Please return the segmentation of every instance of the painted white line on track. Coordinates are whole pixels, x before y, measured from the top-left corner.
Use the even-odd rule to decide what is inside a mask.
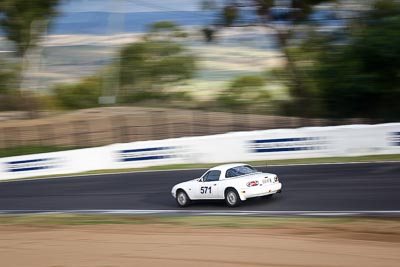
[[[236,211],[218,210],[145,210],[120,210],[116,209],[114,210],[0,210],[0,214],[58,214],[68,213],[71,214],[105,214],[140,215],[152,214],[167,215],[189,215],[218,216],[250,216],[254,215],[261,216],[334,216],[341,216],[384,215],[389,215],[400,216],[400,210],[371,210],[349,211],[268,211],[240,210]]]

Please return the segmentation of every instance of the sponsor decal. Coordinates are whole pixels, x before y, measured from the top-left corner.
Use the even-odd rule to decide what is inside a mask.
[[[5,165],[8,172],[19,172],[34,171],[48,169],[52,168],[59,167],[61,161],[57,158],[38,158],[36,159],[23,160],[6,162],[5,161]]]
[[[261,153],[284,152],[296,151],[313,150],[319,150],[326,149],[326,143],[327,145],[326,137],[296,137],[294,138],[265,139],[253,140],[250,141],[249,148],[252,153]]]
[[[174,158],[178,157],[179,153],[179,148],[177,147],[153,147],[149,148],[131,149],[121,150],[117,152],[118,156],[118,161],[124,162],[139,161],[156,160],[163,159]]]
[[[390,133],[389,134],[389,140],[391,145],[394,146],[400,146],[400,132],[392,132]]]

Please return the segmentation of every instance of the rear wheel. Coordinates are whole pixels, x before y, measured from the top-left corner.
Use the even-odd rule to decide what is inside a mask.
[[[241,200],[239,196],[239,195],[236,190],[232,189],[228,189],[226,192],[225,196],[225,200],[226,204],[230,207],[236,207],[240,205],[242,201]]]
[[[185,191],[181,190],[177,192],[176,198],[177,204],[181,207],[185,207],[189,205],[190,203],[190,199],[186,193]]]

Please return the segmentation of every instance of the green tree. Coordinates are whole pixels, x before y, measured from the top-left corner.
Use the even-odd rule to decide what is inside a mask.
[[[161,95],[168,86],[193,77],[196,69],[196,58],[188,51],[180,40],[186,37],[185,32],[177,25],[171,22],[165,21],[153,23],[149,28],[149,32],[143,39],[143,41],[130,44],[122,48],[119,54],[118,66],[116,66],[119,70],[119,82],[121,89],[120,96],[133,102],[135,97],[139,99],[147,96],[151,98]]]
[[[7,94],[10,89],[16,86],[15,84],[16,78],[16,66],[13,65],[3,60],[0,60],[0,67],[1,65],[0,72],[0,95],[5,94]]]
[[[264,78],[260,76],[254,75],[245,75],[234,78],[230,83],[227,89],[223,90],[219,96],[217,100],[220,104],[222,106],[229,109],[233,109],[236,111],[242,111],[251,107],[255,108],[259,113],[265,106],[266,101],[270,98],[268,91],[266,91],[264,87],[266,82]]]
[[[44,29],[43,24],[57,14],[56,8],[60,1],[58,0],[0,0],[0,25],[9,40],[15,44],[17,54],[19,57],[23,57],[28,48],[36,45]]]
[[[54,92],[56,97],[63,106],[69,108],[87,108],[96,106],[100,97],[107,90],[110,96],[112,91],[113,96],[118,95],[113,91],[117,86],[119,90],[117,101],[125,103],[136,102],[151,99],[171,99],[181,96],[187,98],[190,97],[183,93],[170,94],[165,90],[168,86],[173,85],[183,80],[193,77],[196,68],[195,59],[183,45],[175,40],[183,37],[179,34],[175,36],[174,32],[181,32],[180,28],[175,24],[167,22],[162,22],[149,26],[150,31],[141,41],[129,44],[123,47],[117,53],[116,60],[103,69],[98,71],[97,75],[85,79],[77,83],[69,85],[59,85],[54,88]]]
[[[149,28],[148,34],[146,35],[145,39],[150,39],[154,38],[159,39],[176,40],[187,37],[187,33],[177,24],[173,22],[169,21],[159,21],[150,25]]]
[[[56,15],[56,7],[59,2],[58,0],[0,0],[0,26],[5,35],[15,46],[15,54],[21,60],[18,62],[19,66],[15,70],[13,82],[8,84],[12,90],[6,90],[10,96],[4,96],[4,98],[12,98],[18,100],[12,101],[17,105],[11,105],[9,109],[20,109],[28,111],[32,118],[36,116],[36,110],[40,107],[33,98],[37,98],[32,93],[26,92],[23,96],[19,90],[20,88],[24,70],[27,63],[24,59],[26,53],[29,48],[37,46],[41,36],[46,29],[51,18]]]
[[[98,99],[100,95],[101,91],[101,85],[102,81],[97,77],[88,77],[77,83],[73,84],[63,84],[55,86],[53,90],[56,98],[62,107],[69,109],[73,109],[88,108],[94,107],[98,105]]]
[[[274,13],[273,9],[275,6],[275,0],[253,0],[233,1],[225,1],[223,6],[220,11],[220,19],[214,25],[204,28],[203,31],[206,40],[210,42],[215,39],[215,32],[225,27],[235,27],[260,26],[274,31],[279,46],[286,60],[286,76],[290,81],[290,88],[291,94],[294,99],[293,103],[300,107],[297,109],[298,115],[306,116],[310,115],[309,107],[311,106],[309,93],[303,79],[304,75],[296,64],[296,60],[290,47],[290,39],[296,31],[296,25],[304,21],[312,11],[314,6],[326,2],[336,2],[332,0],[292,0],[289,8],[283,19],[287,21],[287,26],[277,26],[274,22]],[[241,10],[251,10],[255,16],[251,19],[241,17]],[[209,0],[207,3],[202,6],[209,6]]]
[[[379,118],[391,120],[400,118],[400,106],[397,102],[400,97],[400,12],[400,4],[389,0],[375,2],[372,10],[367,12],[362,22],[358,24],[356,29],[349,38],[348,43],[340,45],[328,43],[317,57],[313,77],[317,82],[326,115],[333,117],[360,117]]]
[[[121,86],[129,86],[140,87],[144,89],[154,89],[161,85],[191,78],[193,75],[195,67],[195,60],[193,56],[187,53],[187,50],[180,44],[168,41],[160,41],[156,42],[150,41],[129,44],[122,49],[120,55],[121,59],[120,76]]]
[[[10,63],[3,60],[0,60],[0,110],[7,110],[15,108],[15,104],[13,100],[13,96],[9,95],[11,94],[11,89],[15,87],[16,77],[16,67],[10,64]]]

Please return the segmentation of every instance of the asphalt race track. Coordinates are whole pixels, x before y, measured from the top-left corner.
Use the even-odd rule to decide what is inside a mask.
[[[259,198],[246,201],[243,205],[237,208],[227,208],[223,202],[207,202],[195,203],[189,207],[182,210],[189,212],[198,210],[241,211],[347,211],[400,211],[400,163],[393,163],[334,164],[324,165],[270,166],[267,170],[278,175],[283,185],[283,192],[267,200]],[[175,210],[179,209],[170,193],[172,186],[179,182],[199,177],[205,170],[183,170],[179,171],[148,172],[100,175],[6,182],[0,182],[0,209],[3,213],[8,211],[12,212],[21,211],[27,212],[35,210],[134,210]]]

